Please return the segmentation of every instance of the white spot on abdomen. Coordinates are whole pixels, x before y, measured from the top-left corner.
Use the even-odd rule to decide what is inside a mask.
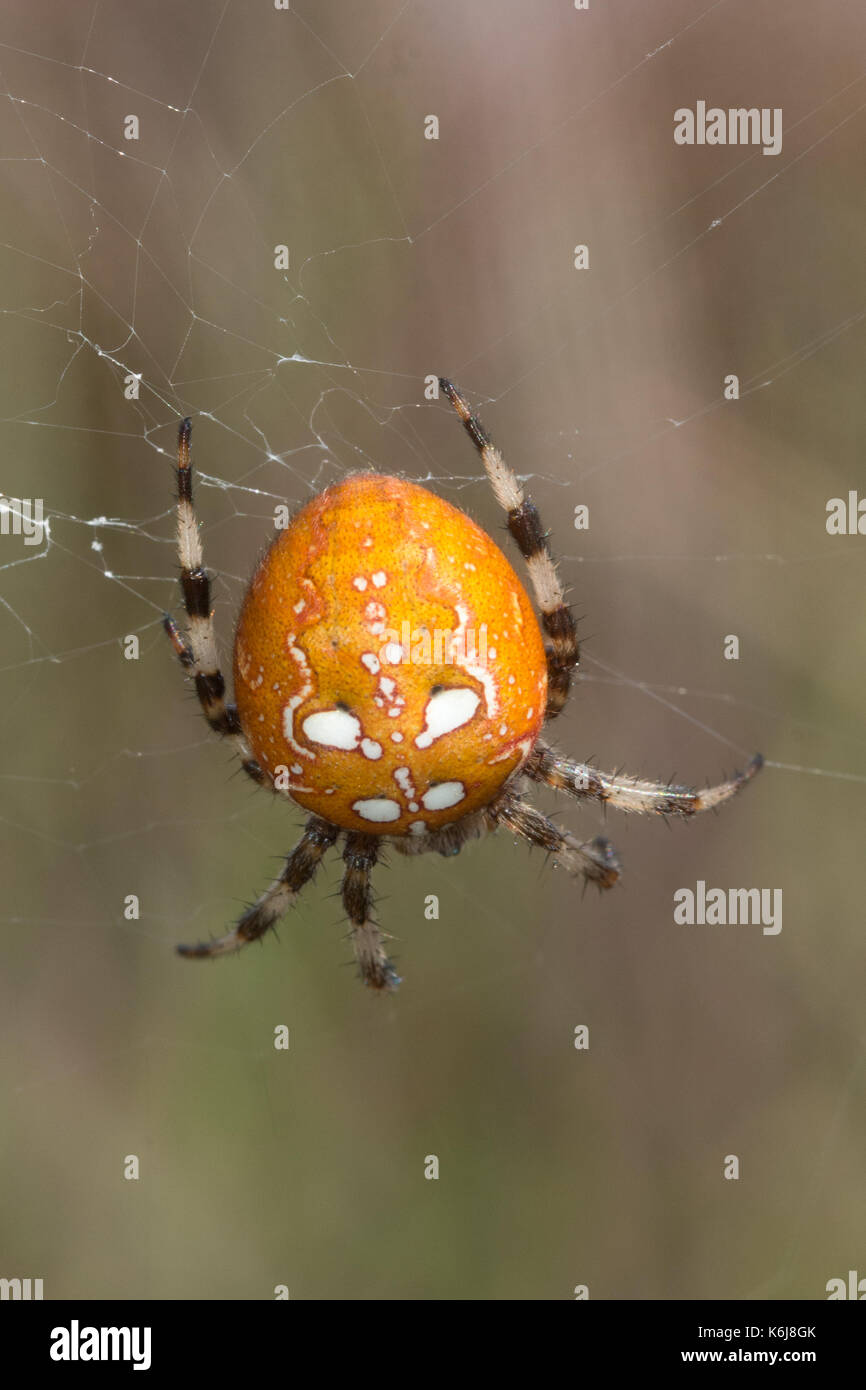
[[[387,798],[371,798],[357,801],[352,804],[352,808],[361,818],[370,822],[379,823],[389,822],[399,819],[402,813],[399,804],[394,800]]]
[[[361,723],[355,716],[344,710],[334,709],[316,712],[304,719],[302,726],[304,734],[311,742],[330,747],[346,750],[352,750],[358,747],[361,736]]]
[[[467,687],[453,687],[432,695],[425,708],[425,729],[415,739],[415,744],[419,749],[429,747],[435,739],[468,723],[474,715],[480,702],[478,695]]]
[[[394,770],[393,776],[401,790],[408,799],[413,799],[415,794],[411,773],[409,768],[404,766]]]
[[[303,682],[300,691],[291,698],[282,710],[283,733],[287,741],[298,753],[307,758],[312,759],[316,756],[313,750],[304,747],[297,742],[294,736],[294,712],[312,693],[313,687],[309,664],[302,649],[295,645],[295,633],[287,635],[286,641],[287,649],[298,667]]]
[[[379,759],[382,755],[383,750],[381,745],[377,742],[369,738],[365,738],[361,740],[361,750],[366,757],[373,760]]]
[[[462,782],[452,781],[439,784],[430,788],[423,794],[421,799],[426,809],[433,811],[449,808],[459,803],[465,796],[465,787]]]
[[[382,635],[385,631],[386,608],[380,603],[372,600],[364,607],[364,615],[368,630],[373,635]]]

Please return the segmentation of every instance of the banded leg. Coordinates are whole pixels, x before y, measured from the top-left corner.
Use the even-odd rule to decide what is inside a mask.
[[[507,514],[509,530],[525,560],[536,601],[540,610],[542,627],[547,639],[548,689],[546,718],[554,718],[563,710],[568,697],[572,674],[579,661],[579,649],[574,618],[565,600],[545,534],[542,530],[537,510],[491,440],[487,432],[464,398],[449,380],[442,378],[438,384],[455,409],[480,455],[496,499]]]
[[[337,828],[315,817],[311,817],[298,844],[287,858],[285,868],[278,878],[242,916],[230,932],[216,940],[191,946],[178,945],[177,954],[190,958],[208,958],[236,951],[253,941],[261,938],[284,914],[302,889],[313,877],[326,852],[333,844],[339,832]]]
[[[730,779],[703,790],[642,779],[623,774],[606,774],[589,765],[572,760],[540,742],[535,747],[522,771],[532,779],[568,793],[576,798],[602,801],[626,812],[649,813],[687,818],[718,806],[731,798],[756,775],[763,765],[763,757],[755,754],[743,772],[735,773]]]
[[[489,813],[495,824],[503,826],[532,844],[548,851],[571,872],[580,873],[586,881],[602,888],[611,888],[618,880],[621,873],[621,865],[614,847],[604,837],[597,837],[590,841],[582,842],[568,832],[562,831],[536,808],[514,794],[507,794],[492,806]]]
[[[193,502],[190,450],[191,419],[181,421],[178,434],[177,483],[177,549],[181,569],[180,580],[188,622],[186,638],[168,614],[164,616],[163,625],[182,666],[193,677],[198,698],[206,720],[214,731],[233,740],[245,770],[258,784],[265,781],[265,775],[250,751],[243,736],[236,707],[225,700],[225,680],[219,668],[208,575],[203,566],[203,554]]]
[[[351,939],[361,978],[365,984],[376,990],[395,990],[401,982],[384,949],[382,933],[373,919],[370,875],[379,855],[376,837],[351,831],[347,836],[343,857],[345,866],[342,888],[343,904],[351,926]]]

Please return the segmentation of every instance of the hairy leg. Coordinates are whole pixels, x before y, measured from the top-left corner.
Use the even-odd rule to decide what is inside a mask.
[[[440,387],[455,409],[480,455],[496,498],[507,514],[508,528],[525,560],[536,601],[541,613],[541,623],[546,639],[548,678],[547,718],[554,718],[563,710],[568,697],[572,674],[578,663],[579,651],[574,618],[564,596],[537,509],[524,492],[517,478],[462,395],[448,379],[440,378]]]
[[[686,817],[717,807],[732,797],[757,774],[764,762],[761,755],[754,756],[745,770],[718,784],[702,790],[639,778],[620,773],[608,774],[564,756],[539,741],[524,768],[526,775],[536,781],[566,792],[577,798],[601,801],[624,811]]]
[[[536,808],[513,792],[508,792],[488,810],[493,823],[505,827],[531,844],[545,849],[572,872],[581,874],[586,881],[602,888],[611,888],[620,877],[621,867],[617,854],[610,842],[602,837],[583,842],[568,832],[560,829]]]
[[[311,817],[298,844],[287,858],[285,867],[280,875],[250,908],[245,912],[231,931],[219,939],[191,946],[177,946],[178,953],[189,958],[207,958],[236,951],[253,941],[260,939],[284,914],[302,889],[313,877],[326,852],[334,843],[339,833],[337,828],[316,817]]]
[[[353,948],[362,981],[373,989],[385,991],[397,989],[400,979],[388,958],[383,945],[383,935],[372,914],[371,872],[378,859],[378,837],[350,831],[347,836],[343,855],[345,870],[342,887],[343,904],[350,923]]]

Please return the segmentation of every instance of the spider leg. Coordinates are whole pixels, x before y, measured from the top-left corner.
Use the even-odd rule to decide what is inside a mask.
[[[338,836],[337,828],[316,817],[311,817],[308,821],[302,838],[287,858],[285,867],[279,877],[241,917],[233,929],[223,937],[213,941],[192,946],[178,945],[177,950],[180,955],[191,958],[205,958],[233,952],[262,937],[287,910],[302,889],[312,878],[322,859]]]
[[[265,775],[244,739],[236,707],[225,700],[225,680],[219,667],[210,592],[210,581],[203,564],[203,554],[193,502],[190,450],[191,422],[188,418],[180,423],[178,434],[177,477],[177,550],[181,569],[180,580],[187,617],[187,632],[185,638],[168,614],[162,623],[184,670],[193,676],[197,695],[206,720],[214,732],[232,739],[245,771],[258,783],[264,783]]]
[[[704,790],[652,781],[623,774],[605,774],[587,764],[570,759],[538,741],[522,771],[532,779],[578,798],[602,801],[627,812],[646,813],[687,817],[716,807],[732,797],[757,774],[763,765],[763,757],[755,754],[743,772],[736,773],[729,779]]]
[[[401,982],[384,949],[382,933],[372,917],[372,901],[370,874],[378,859],[377,837],[351,831],[347,835],[343,858],[346,866],[342,886],[343,904],[350,923],[353,947],[361,978],[365,984],[376,990],[395,990]]]
[[[496,499],[507,514],[508,528],[524,558],[535,597],[541,613],[541,624],[547,640],[548,689],[546,718],[554,718],[561,712],[567,701],[573,672],[579,661],[579,649],[574,618],[564,596],[538,512],[465,399],[449,380],[441,378],[438,384],[455,409],[480,455]]]
[[[568,832],[562,830],[528,802],[509,791],[490,807],[488,814],[495,825],[503,826],[532,844],[547,850],[570,871],[582,874],[585,880],[602,888],[611,888],[620,877],[621,867],[616,851],[610,842],[601,836],[584,843]]]

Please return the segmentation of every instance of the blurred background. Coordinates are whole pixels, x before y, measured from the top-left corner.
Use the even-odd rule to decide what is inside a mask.
[[[826,534],[826,501],[864,490],[866,16],[847,0],[616,0],[578,12],[569,0],[294,1],[287,12],[268,4],[7,0],[0,25],[0,315],[3,493],[43,500],[51,528],[41,546],[0,535],[2,871],[0,1276],[42,1278],[46,1297],[269,1299],[284,1284],[294,1299],[569,1299],[580,1284],[595,1298],[823,1298],[828,1279],[866,1270],[863,835],[864,537]],[[601,766],[704,783],[762,750],[770,765],[734,804],[686,826],[607,817],[626,868],[621,886],[600,899],[502,833],[454,858],[393,859],[378,875],[379,909],[405,982],[394,998],[372,997],[356,980],[341,915],[337,856],[264,948],[206,965],[178,960],[174,944],[219,934],[276,873],[304,818],[252,787],[207,729],[160,628],[163,610],[179,608],[171,505],[176,417],[191,413],[201,519],[226,667],[237,608],[281,501],[295,507],[348,471],[373,467],[426,483],[501,537],[503,524],[470,445],[444,402],[424,399],[425,377],[442,372],[459,381],[541,508],[582,628],[584,676],[555,732],[558,745]],[[674,144],[674,110],[697,104],[783,109],[783,151]],[[696,884],[783,890],[783,930],[675,925],[672,894]],[[565,825],[590,837],[604,827],[600,811],[540,797]],[[726,1155],[739,1157],[740,1180],[724,1180]]]

